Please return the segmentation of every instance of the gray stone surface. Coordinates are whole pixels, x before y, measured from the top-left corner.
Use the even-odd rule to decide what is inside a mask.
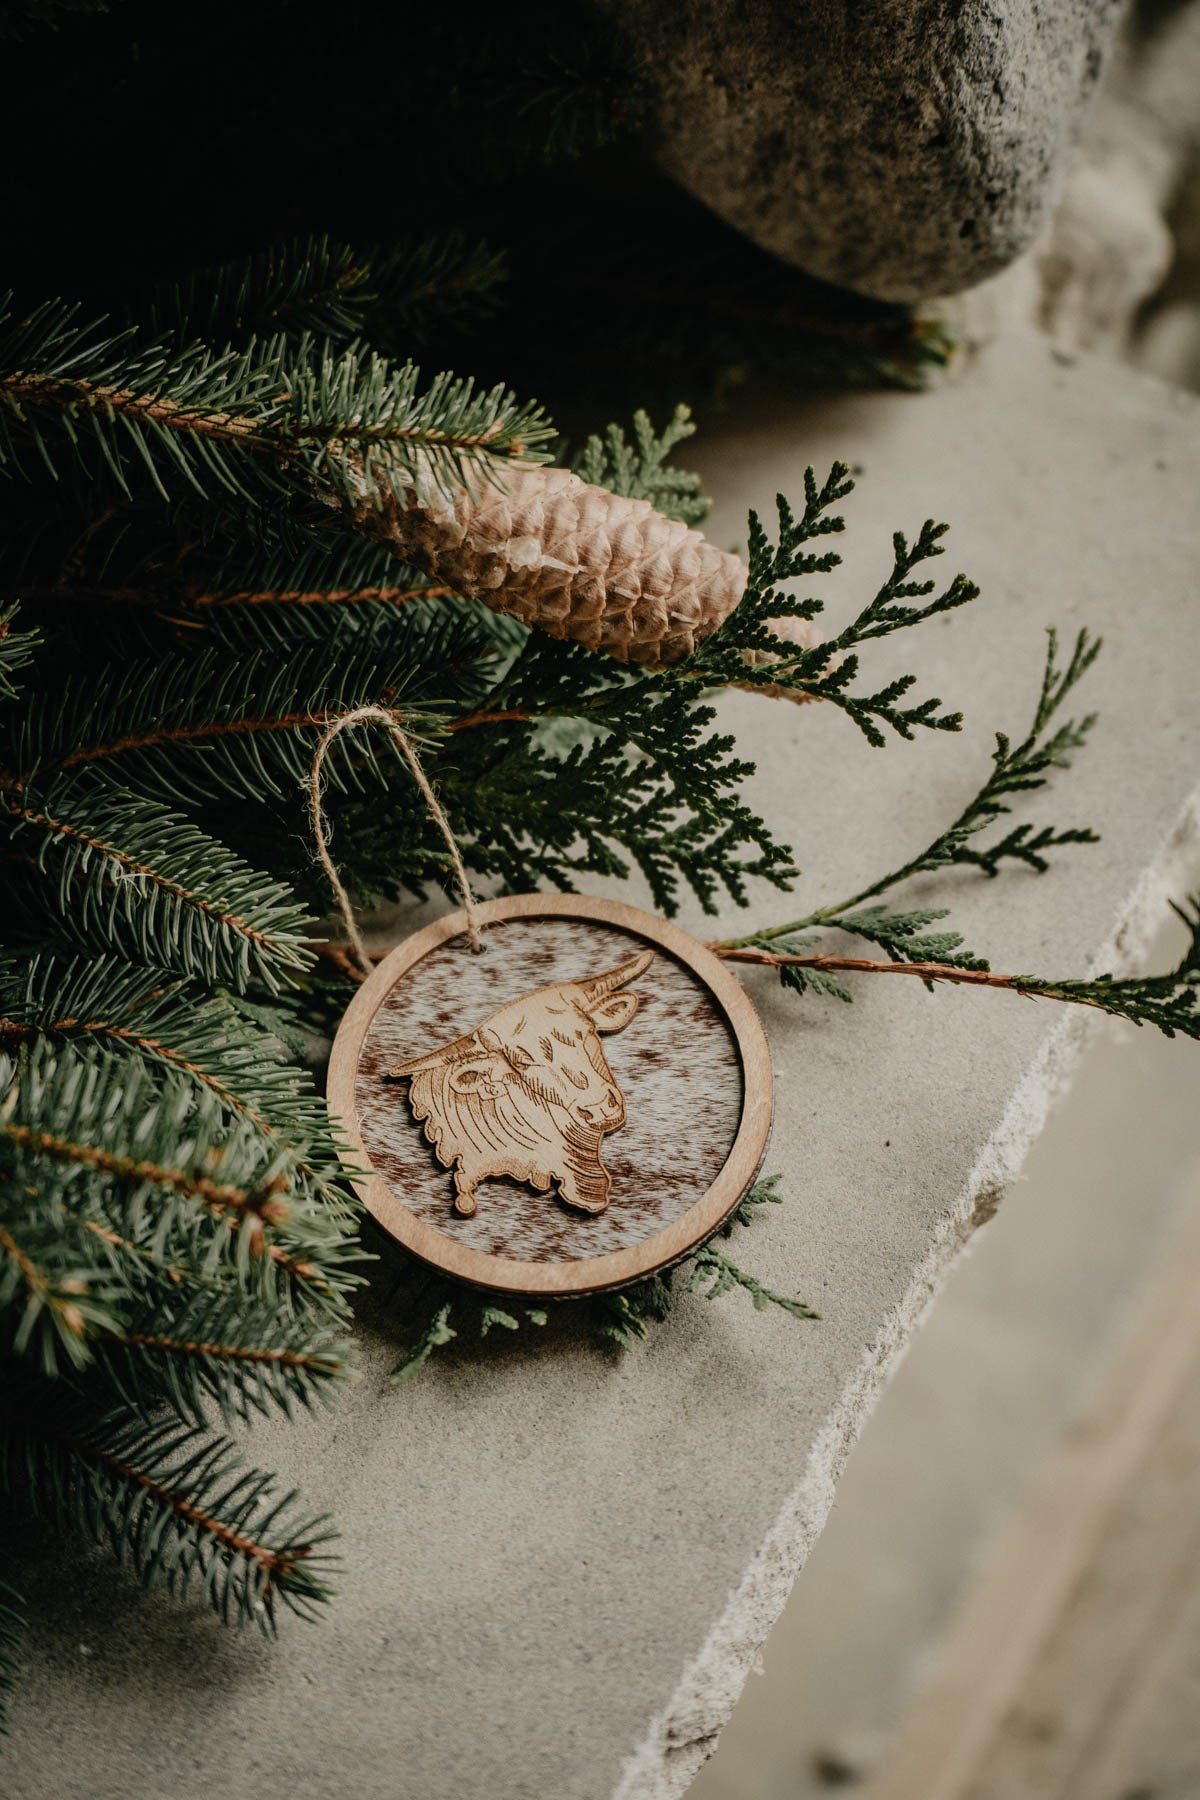
[[[890,1737],[955,1650],[947,1637],[1001,1537],[1040,1490],[1046,1466],[1106,1389],[1146,1304],[1145,1289],[1184,1218],[1200,1219],[1200,1045],[1111,1024],[1087,1054],[1070,1092],[1035,1145],[1020,1179],[954,1271],[870,1421],[840,1484],[832,1515],[763,1650],[761,1672],[748,1681],[716,1752],[689,1792],[689,1800],[829,1800],[828,1767],[860,1783],[891,1766]],[[1172,920],[1149,949],[1150,966],[1165,967],[1179,952],[1182,928]],[[1186,886],[1200,886],[1200,857],[1194,849]]]
[[[1087,1017],[963,990],[928,996],[914,981],[860,983],[855,1008],[799,1004],[751,976],[776,1059],[779,1110],[768,1166],[784,1172],[789,1204],[741,1242],[748,1267],[821,1306],[820,1324],[694,1300],[638,1354],[615,1362],[563,1331],[445,1360],[398,1394],[384,1383],[397,1333],[383,1280],[363,1315],[360,1380],[331,1419],[255,1432],[254,1453],[283,1467],[339,1516],[347,1561],[338,1604],[322,1627],[289,1626],[274,1648],[223,1632],[198,1605],[186,1612],[132,1589],[102,1557],[16,1543],[38,1625],[0,1785],[7,1800],[476,1800],[643,1800],[680,1793],[703,1758],[829,1509],[837,1476],[870,1405],[962,1242],[997,1203],[1085,1036]],[[1088,754],[1037,811],[1104,826],[1103,845],[1066,854],[1048,876],[926,883],[999,967],[1082,968],[1090,951],[1133,958],[1187,813],[1200,762],[1200,610],[1195,607],[1197,404],[1149,381],[1085,363],[1067,366],[1034,340],[997,345],[942,392],[769,404],[709,440],[704,465],[721,540],[739,535],[746,506],[800,488],[804,464],[842,455],[865,471],[849,503],[845,569],[820,582],[835,621],[875,588],[890,559],[889,532],[934,512],[953,521],[950,561],[981,578],[985,597],[872,667],[921,666],[923,687],[965,706],[965,736],[871,751],[835,712],[736,697],[726,714],[760,764],[752,796],[791,837],[806,875],[798,899],[756,895],[753,918],[768,921],[844,890],[929,838],[986,769],[993,729],[1025,723],[1048,623],[1102,628],[1109,645],[1089,684],[1104,721]]]
[[[1087,100],[1095,85],[1118,10],[1115,0],[1017,0],[1001,7],[973,0],[875,0],[867,7],[844,0],[746,0],[739,6],[708,0],[679,9],[655,0],[601,0],[645,62],[656,89],[655,127],[660,161],[685,187],[760,245],[816,276],[886,300],[910,300],[964,289],[1002,268],[1031,243],[1057,197]]]

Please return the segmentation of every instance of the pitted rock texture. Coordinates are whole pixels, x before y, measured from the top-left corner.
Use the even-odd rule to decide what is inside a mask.
[[[812,0],[805,6],[778,0],[706,0],[678,9],[656,0],[600,0],[657,83],[657,151],[664,168],[692,193],[766,249],[825,280],[886,300],[908,301],[967,288],[1004,267],[1031,243],[1057,197],[1119,10],[1116,0],[1014,0],[1003,7],[980,0]]]

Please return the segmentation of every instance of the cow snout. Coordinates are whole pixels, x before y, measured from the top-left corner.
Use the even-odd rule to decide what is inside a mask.
[[[588,1104],[580,1104],[577,1108],[577,1115],[583,1123],[610,1128],[623,1117],[623,1103],[619,1094],[609,1092],[600,1101]]]

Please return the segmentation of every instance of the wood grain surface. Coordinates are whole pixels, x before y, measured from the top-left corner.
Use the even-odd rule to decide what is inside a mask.
[[[444,935],[414,958],[406,945],[394,953],[405,965],[389,977],[387,962],[358,993],[339,1034],[331,1068],[330,1099],[375,1172],[365,1197],[379,1221],[419,1254],[469,1279],[484,1280],[483,1258],[527,1266],[531,1290],[585,1289],[589,1281],[578,1269],[561,1283],[552,1270],[605,1258],[596,1285],[613,1285],[676,1259],[718,1225],[750,1185],[765,1150],[771,1107],[769,1062],[761,1028],[737,982],[702,946],[653,917],[608,902],[529,897],[490,903],[488,911],[520,911],[489,920],[483,955],[472,954],[465,937]],[[460,1039],[505,1004],[551,983],[586,981],[642,953],[650,946],[655,956],[633,985],[640,1005],[627,1026],[604,1039],[604,1052],[625,1100],[625,1122],[602,1138],[602,1157],[611,1182],[607,1208],[591,1215],[505,1176],[480,1181],[473,1215],[455,1211],[453,1174],[442,1165],[409,1104],[407,1081],[389,1078],[389,1069]],[[721,997],[691,962],[711,963]],[[526,1282],[511,1272],[493,1283],[512,1291]],[[754,1069],[755,1102],[748,1109],[745,1065]],[[413,1234],[397,1208],[424,1229]]]

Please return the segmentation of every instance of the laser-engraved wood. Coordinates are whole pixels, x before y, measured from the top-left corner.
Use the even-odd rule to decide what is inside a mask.
[[[674,926],[632,907],[573,896],[528,896],[484,905],[484,954],[470,953],[461,912],[428,927],[391,954],[354,997],[339,1030],[330,1067],[329,1098],[359,1168],[370,1167],[359,1191],[379,1223],[410,1250],[449,1274],[505,1293],[568,1294],[618,1286],[676,1261],[715,1230],[746,1192],[762,1160],[771,1119],[771,1076],[765,1036],[736,976],[705,948]],[[528,1106],[532,1088],[545,1105]],[[567,1008],[546,1018],[546,1004]]]
[[[606,1210],[611,1183],[601,1159],[602,1137],[625,1124],[625,1100],[605,1057],[599,1033],[623,1030],[637,1013],[638,995],[617,991],[646,970],[655,953],[648,951],[593,979],[556,983],[509,1002],[468,1034],[431,1053],[398,1064],[388,1072],[390,1078],[409,1077],[409,1104],[443,1165],[454,1170],[454,1209],[467,1217],[477,1212],[476,1187],[483,1178],[506,1175],[545,1194],[554,1184],[562,1201],[592,1215]]]

